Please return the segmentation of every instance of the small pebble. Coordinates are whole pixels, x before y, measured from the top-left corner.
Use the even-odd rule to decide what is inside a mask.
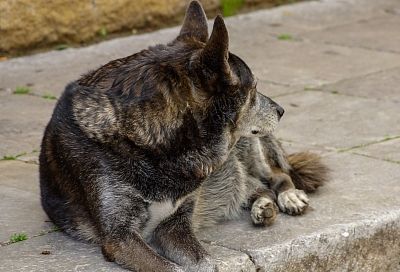
[[[341,235],[344,237],[349,237],[349,233],[347,232],[343,232]]]
[[[44,250],[40,253],[43,255],[49,255],[52,253],[48,250]]]

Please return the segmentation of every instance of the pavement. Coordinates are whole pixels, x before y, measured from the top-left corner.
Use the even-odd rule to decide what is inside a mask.
[[[311,197],[311,207],[305,215],[297,217],[280,214],[273,226],[266,228],[254,228],[246,214],[241,219],[225,223],[199,233],[199,238],[217,261],[221,271],[400,271],[400,2],[396,0],[327,0],[304,2],[232,17],[226,20],[230,35],[231,50],[247,62],[258,79],[258,90],[271,97],[284,107],[286,112],[276,133],[288,151],[310,150],[321,154],[332,170],[331,181]],[[98,247],[75,241],[55,229],[40,207],[38,180],[38,152],[43,131],[51,115],[53,108],[65,85],[87,71],[116,58],[129,55],[150,45],[167,42],[177,35],[179,28],[170,28],[147,34],[116,39],[83,48],[49,52],[0,62],[0,159],[0,221],[0,271],[125,271],[115,264],[104,261]],[[9,243],[11,235],[25,233],[28,239],[20,242]],[[16,87],[29,86],[29,94],[15,94]]]

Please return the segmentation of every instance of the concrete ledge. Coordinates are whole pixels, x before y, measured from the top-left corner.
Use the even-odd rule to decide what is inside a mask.
[[[305,271],[398,271],[400,260],[400,211],[391,211],[381,214],[371,214],[371,220],[363,220],[346,224],[338,224],[311,235],[298,237],[298,238],[269,248],[264,250],[255,250],[247,252],[252,258],[256,266],[265,268],[265,271],[292,271],[294,272]]]

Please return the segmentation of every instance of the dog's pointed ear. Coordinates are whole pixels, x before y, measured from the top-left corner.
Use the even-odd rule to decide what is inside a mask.
[[[177,38],[178,39],[189,36],[197,39],[202,42],[206,42],[208,38],[208,32],[207,19],[204,11],[201,4],[197,1],[192,1],[189,5],[187,9],[183,25],[181,29],[180,33]]]
[[[228,61],[229,53],[229,39],[228,32],[223,19],[219,14],[215,19],[213,27],[212,33],[209,40],[206,44],[201,55],[201,59],[202,63],[214,71],[225,72],[229,72],[229,65]]]

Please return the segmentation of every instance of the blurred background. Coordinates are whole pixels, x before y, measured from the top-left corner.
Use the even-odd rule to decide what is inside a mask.
[[[118,0],[114,1],[104,0],[54,0],[50,1],[44,0],[20,0],[16,1],[0,0],[0,60],[15,56],[51,49],[62,50],[72,46],[75,47],[112,38],[118,36],[136,34],[176,25],[181,23],[188,0]],[[288,3],[299,2],[299,0],[204,0],[202,3],[210,19],[219,12],[226,17],[263,8],[268,8]]]

